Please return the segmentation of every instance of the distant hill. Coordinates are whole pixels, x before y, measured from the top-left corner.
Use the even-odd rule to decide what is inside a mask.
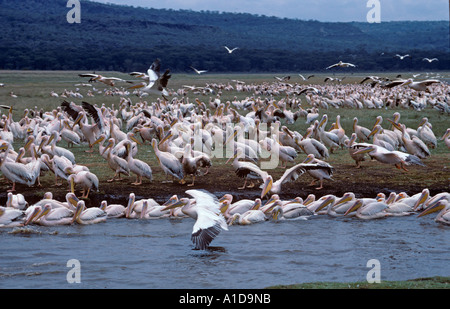
[[[342,59],[357,64],[359,70],[450,70],[448,22],[384,22],[380,24],[358,23],[329,23],[262,16],[258,15],[204,11],[148,9],[81,1],[81,24],[69,24],[66,20],[67,9],[65,0],[0,0],[0,22],[2,33],[0,40],[0,69],[45,69],[114,70],[127,72],[135,70],[146,70],[155,57],[161,58],[164,66],[176,72],[189,71],[191,65],[214,72],[242,72],[319,70]],[[412,58],[400,62],[394,55],[410,53]],[[429,64],[421,60],[425,57],[438,57],[440,61]],[[241,48],[231,55],[226,52],[224,45]]]

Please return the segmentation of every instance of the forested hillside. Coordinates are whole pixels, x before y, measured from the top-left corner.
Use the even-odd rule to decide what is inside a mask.
[[[69,24],[65,18],[68,11],[66,0],[0,0],[0,23],[2,30],[0,41],[0,69],[89,70],[114,70],[126,72],[146,69],[156,57],[161,58],[164,66],[175,72],[189,71],[191,65],[214,72],[259,72],[320,70],[340,60],[356,63],[358,70],[450,70],[448,22],[384,22],[380,24],[358,23],[326,23],[315,21],[296,20],[246,14],[148,9],[81,1],[81,24]],[[404,54],[408,53],[413,57],[400,61],[395,57],[395,53]],[[441,61],[430,63],[421,60],[425,57],[437,57]],[[223,45],[241,48],[229,55]]]

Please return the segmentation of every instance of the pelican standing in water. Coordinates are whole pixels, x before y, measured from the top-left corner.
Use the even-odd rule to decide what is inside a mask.
[[[182,198],[175,202],[165,207],[165,210],[179,207],[183,207],[181,211],[196,221],[193,228],[191,239],[194,244],[196,249],[202,250],[207,249],[210,244],[222,230],[228,230],[228,228],[224,217],[220,209],[220,204],[217,198],[213,195],[205,191],[195,190],[189,190],[185,193],[195,198],[195,203],[187,198]]]

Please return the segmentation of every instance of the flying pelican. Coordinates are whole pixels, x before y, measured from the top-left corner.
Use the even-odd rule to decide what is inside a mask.
[[[398,151],[390,151],[386,149],[379,146],[373,145],[364,148],[354,153],[357,154],[367,153],[378,161],[385,164],[391,164],[395,165],[398,169],[402,169],[408,171],[405,167],[405,165],[412,165],[412,164],[416,165],[425,166],[417,156]]]
[[[448,200],[442,199],[437,200],[428,206],[425,210],[418,215],[418,217],[421,217],[430,214],[434,212],[440,211],[436,217],[435,220],[436,222],[441,223],[446,225],[450,225],[450,204]]]
[[[200,75],[209,71],[205,70],[199,70],[192,66],[189,67],[194,70],[198,75]]]
[[[90,77],[90,78],[89,82],[93,82],[96,81],[104,83],[104,84],[109,86],[114,87],[116,82],[128,82],[124,80],[119,78],[113,77],[105,77],[101,75],[97,74],[87,73],[82,73],[84,74],[79,74],[79,77]]]
[[[157,159],[160,166],[163,170],[166,175],[166,180],[170,174],[173,178],[177,178],[181,181],[184,177],[183,167],[181,163],[176,156],[169,152],[160,151],[157,144],[157,140],[153,138],[152,141],[152,146],[154,150]]]
[[[234,47],[236,48],[231,49],[226,46],[223,46],[228,52],[230,54],[234,52],[236,50],[240,48],[238,47]]]
[[[429,92],[428,87],[429,86],[435,83],[441,83],[441,81],[434,79],[419,81],[416,82],[412,79],[409,79],[405,80],[395,80],[384,86],[384,87],[388,88],[392,88],[398,86],[407,86],[412,89],[418,92],[425,91],[425,92]]]
[[[160,70],[161,64],[160,59],[156,59],[152,64],[147,72],[147,74],[149,77],[148,83],[140,83],[134,86],[129,87],[129,89],[136,89],[143,88],[142,91],[146,93],[154,93],[162,96],[164,98],[170,95],[166,88],[169,80],[171,77],[170,70],[166,70],[161,77]]]
[[[330,69],[336,67],[341,67],[345,68],[350,67],[355,67],[357,66],[351,63],[346,63],[342,61],[340,61],[337,63],[329,66],[325,69]]]
[[[399,58],[400,60],[404,60],[406,58],[411,56],[408,54],[404,55],[396,54],[395,56]]]
[[[128,163],[129,170],[136,175],[136,181],[131,184],[136,185],[141,185],[142,183],[142,178],[145,177],[149,179],[151,183],[153,179],[152,172],[152,170],[150,166],[145,162],[141,160],[137,159],[135,159],[132,155],[131,150],[132,144],[130,141],[126,141],[125,146],[127,150],[126,154],[127,152],[126,160]]]
[[[423,61],[429,61],[427,62],[431,63],[435,61],[439,61],[438,58],[431,58],[433,59],[427,58],[423,58],[422,62]]]
[[[82,199],[77,204],[75,214],[71,222],[72,223],[76,222],[83,225],[94,224],[98,223],[105,222],[107,218],[107,213],[101,209],[97,207],[86,208],[85,203]]]
[[[212,240],[223,230],[228,230],[227,224],[223,215],[220,209],[220,204],[215,196],[207,192],[198,190],[187,190],[186,193],[195,199],[195,203],[191,202],[191,200],[187,198],[181,198],[179,201],[165,207],[166,209],[171,209],[182,206],[182,212],[197,221],[195,222],[193,229],[191,239],[194,244],[196,249],[202,250],[207,249]]]
[[[10,208],[0,206],[0,227],[14,227],[23,226],[23,224],[24,212],[21,210]]]

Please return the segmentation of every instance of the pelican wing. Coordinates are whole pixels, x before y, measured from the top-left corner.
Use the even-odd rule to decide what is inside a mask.
[[[265,181],[269,175],[268,173],[262,170],[257,166],[254,164],[250,162],[239,162],[239,166],[235,171],[238,176],[242,176],[241,175],[245,176],[249,174],[255,174],[259,176]]]
[[[288,182],[292,182],[298,179],[298,177],[305,173],[304,165],[310,165],[308,164],[304,164],[300,163],[286,170],[279,180],[278,180],[274,183],[278,183],[283,184]]]
[[[69,209],[65,207],[57,207],[59,208],[52,209],[45,219],[49,220],[53,220],[58,221],[65,218],[72,217],[73,217],[74,213],[74,212]]]
[[[100,130],[101,131],[103,131],[105,129],[105,125],[101,111],[97,108],[91,104],[87,102],[83,101],[82,104],[82,106],[85,110],[94,120],[97,124]]]
[[[81,216],[80,214],[80,219],[84,221],[90,221],[100,217],[106,216],[107,215],[106,212],[105,212],[99,208],[95,207],[91,207],[93,208],[89,208],[82,212]]]
[[[388,205],[382,202],[374,202],[376,203],[371,203],[363,207],[365,208],[361,209],[361,214],[370,216],[378,213],[384,211],[387,207],[388,209]]]
[[[74,120],[76,120],[79,115],[79,112],[83,110],[83,108],[82,107],[75,104],[76,103],[70,102],[65,101],[61,103],[61,105],[62,109]]]

